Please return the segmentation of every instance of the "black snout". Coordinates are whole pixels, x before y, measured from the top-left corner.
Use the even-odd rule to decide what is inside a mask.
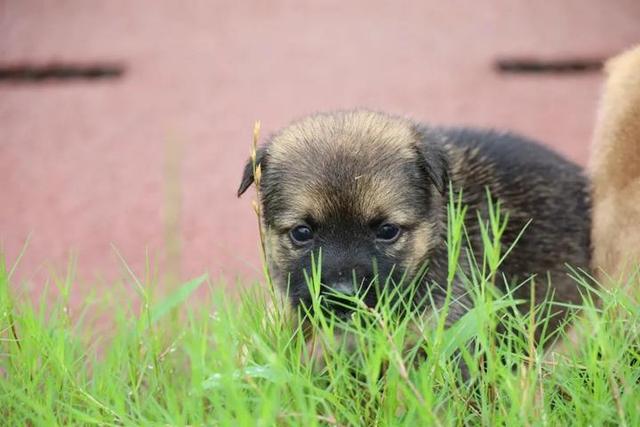
[[[322,309],[325,313],[346,320],[350,318],[354,312],[368,308],[375,308],[383,291],[379,286],[385,282],[377,280],[378,275],[384,278],[393,272],[394,260],[380,257],[374,245],[355,236],[348,236],[346,231],[342,237],[334,236],[333,240],[325,240],[322,249],[321,275],[320,279],[321,283],[320,294],[322,298]],[[298,301],[304,304],[309,304],[312,298],[306,286],[296,286],[292,295],[294,302]],[[304,271],[311,271],[313,258],[310,254],[307,259],[308,263]],[[306,283],[300,276],[293,278],[293,283]],[[320,258],[318,253],[315,259]]]
[[[341,280],[331,283],[331,282],[327,284],[322,287],[321,293],[323,293],[343,295],[347,297],[356,295],[358,291],[355,283],[351,280]]]
[[[324,302],[323,306],[332,314],[342,319],[347,319],[357,307],[357,291],[356,286],[353,281],[347,280],[342,280],[331,283],[323,284],[321,288],[321,294]]]

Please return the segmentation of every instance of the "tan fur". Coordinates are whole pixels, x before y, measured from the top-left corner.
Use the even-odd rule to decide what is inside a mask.
[[[364,220],[371,220],[377,217],[381,206],[397,206],[397,181],[391,176],[377,175],[373,169],[370,174],[362,174],[353,178],[355,184],[354,196],[357,207]],[[281,185],[292,187],[289,193],[291,195],[289,199],[293,209],[285,215],[276,218],[280,228],[289,228],[299,223],[299,218],[305,215],[310,215],[319,220],[323,220],[334,210],[333,195],[324,191],[325,183],[319,177],[318,181],[305,184],[305,191],[295,191],[294,184],[285,182]],[[401,224],[414,220],[401,210],[391,210],[388,212],[390,221]]]
[[[590,167],[593,185],[593,226],[592,230],[593,266],[602,284],[623,283],[628,280],[640,261],[640,45],[608,61],[606,65],[607,80],[605,86],[594,136],[594,142]]]
[[[304,152],[310,146],[322,144],[325,155],[318,159],[312,159],[302,167],[313,168],[327,167],[323,162],[331,162],[331,153],[351,152],[361,159],[362,163],[370,166],[366,172],[347,178],[352,181],[353,191],[359,209],[364,219],[375,218],[379,213],[376,209],[380,206],[392,206],[396,205],[397,183],[394,177],[387,174],[376,173],[378,166],[390,160],[397,164],[415,161],[415,148],[416,136],[411,122],[402,118],[369,111],[358,110],[340,113],[327,113],[314,115],[295,122],[276,135],[269,153],[273,163],[285,164],[297,152]],[[317,180],[304,181],[304,191],[300,191],[300,183],[283,182],[282,185],[290,187],[291,203],[294,209],[285,216],[277,218],[281,228],[289,228],[297,222],[302,214],[310,214],[319,220],[327,217],[334,208],[333,194],[326,191],[327,184],[320,173]],[[395,211],[390,219],[402,224],[412,218],[403,217],[403,211]],[[291,165],[292,169],[301,165]]]
[[[436,240],[433,235],[435,232],[435,226],[428,223],[422,223],[413,233],[413,247],[406,261],[404,266],[408,271],[410,275],[414,274],[422,267],[421,260],[433,249],[434,243]]]
[[[296,122],[289,126],[277,135],[278,144],[274,144],[273,149],[270,153],[275,161],[284,160],[300,147],[302,142],[327,141],[328,146],[349,146],[349,149],[356,151],[364,151],[371,148],[371,144],[385,145],[386,148],[395,147],[400,153],[404,152],[407,158],[412,158],[410,143],[416,139],[410,121],[399,117],[393,117],[372,111],[356,110],[343,113],[326,113],[310,116]],[[336,134],[336,129],[340,129],[340,133]]]
[[[589,167],[589,171],[592,181],[592,266],[597,278],[601,284],[608,287],[621,285],[626,286],[640,260],[640,45],[607,61],[605,71],[607,78],[600,103]],[[583,334],[572,327],[567,333],[565,339],[557,343],[547,355],[547,360],[558,361],[558,357],[568,354],[570,348],[576,348]],[[635,293],[640,288],[635,284]]]

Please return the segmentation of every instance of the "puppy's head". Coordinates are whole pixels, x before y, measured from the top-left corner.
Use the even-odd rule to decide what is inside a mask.
[[[445,186],[448,181],[446,159],[441,149],[422,141],[418,129],[408,120],[364,110],[314,115],[294,123],[277,134],[259,150],[256,161],[261,167],[260,194],[267,256],[274,278],[295,305],[309,303],[310,295],[304,272],[311,273],[312,255],[322,254],[321,276],[322,290],[333,293],[352,294],[360,291],[367,305],[374,305],[382,284],[408,283],[428,259],[430,252],[441,240]],[[252,162],[246,165],[238,195],[242,195],[254,180]],[[333,308],[339,316],[349,313],[337,305]]]

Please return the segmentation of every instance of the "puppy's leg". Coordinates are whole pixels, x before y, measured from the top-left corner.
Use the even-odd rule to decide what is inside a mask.
[[[605,85],[595,132],[590,164],[590,169],[593,185],[593,219],[592,234],[593,256],[592,263],[598,278],[603,285],[610,286],[626,283],[633,273],[640,260],[640,45],[608,61],[606,65],[607,80]]]
[[[589,168],[592,184],[592,267],[599,282],[605,287],[630,286],[630,295],[638,295],[640,288],[636,269],[640,261],[640,45],[608,60],[605,69],[607,75],[596,124]],[[573,328],[568,331],[566,339],[558,343],[547,354],[547,361],[557,362],[557,356],[566,353],[569,347],[575,347],[580,339],[580,333]]]

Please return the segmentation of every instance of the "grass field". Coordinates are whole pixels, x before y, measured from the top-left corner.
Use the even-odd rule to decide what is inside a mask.
[[[317,351],[312,351],[268,283],[247,288],[240,297],[222,295],[205,275],[175,287],[173,292],[160,298],[153,296],[154,282],[144,274],[127,277],[138,295],[135,301],[112,303],[93,302],[81,316],[68,317],[66,301],[74,291],[72,276],[51,281],[59,287],[59,300],[34,303],[16,295],[19,283],[11,283],[11,266],[3,262],[0,273],[0,424],[6,425],[310,425],[640,425],[640,306],[627,289],[604,290],[580,272],[572,272],[585,297],[575,316],[576,345],[564,345],[562,353],[551,356],[533,341],[533,326],[542,327],[556,307],[552,304],[521,313],[513,307],[529,303],[495,291],[496,271],[509,250],[498,244],[504,219],[496,212],[483,225],[486,248],[468,281],[474,290],[475,308],[451,328],[444,328],[447,307],[436,310],[428,320],[423,316],[397,316],[393,299],[386,299],[376,308],[366,308],[355,298],[356,312],[351,322],[344,325],[315,309],[309,320],[317,332]],[[460,257],[469,257],[464,242],[465,209],[452,202],[449,219],[449,279],[453,280]],[[101,312],[113,319],[114,327],[104,336],[96,336],[83,320]],[[320,273],[317,267],[308,277],[316,308],[321,302],[317,294]],[[200,287],[209,287],[208,299],[194,304],[188,297]],[[466,381],[459,376],[462,364],[469,369]],[[496,323],[508,325],[507,332],[497,333]],[[547,335],[544,341],[562,340],[563,336]],[[339,345],[346,335],[351,345]]]

